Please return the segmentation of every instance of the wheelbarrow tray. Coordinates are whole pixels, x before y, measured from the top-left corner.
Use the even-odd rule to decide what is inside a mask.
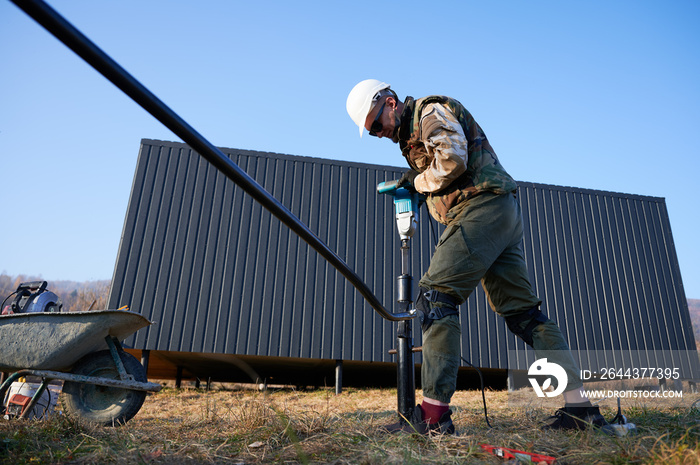
[[[24,369],[64,371],[70,369],[76,362],[89,353],[108,348],[105,338],[110,335],[120,341],[152,323],[140,314],[121,310],[94,311],[57,313],[30,313],[6,315],[0,316],[0,371],[13,371]]]

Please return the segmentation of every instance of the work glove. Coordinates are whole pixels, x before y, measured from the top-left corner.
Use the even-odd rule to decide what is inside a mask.
[[[414,186],[414,182],[416,177],[419,173],[414,169],[410,169],[404,173],[398,181],[397,187]]]

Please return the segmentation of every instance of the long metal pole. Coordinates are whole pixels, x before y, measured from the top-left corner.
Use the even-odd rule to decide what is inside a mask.
[[[350,267],[303,223],[244,171],[207,140],[71,24],[42,0],[10,0],[94,68],[218,169],[298,235],[332,265],[354,286],[377,313],[387,320],[398,321],[410,319],[416,316],[414,312],[402,312],[392,313],[386,310],[366,284],[362,280]]]
[[[409,420],[415,407],[415,370],[411,321],[400,321],[397,326],[397,406],[399,414],[399,422],[405,422]],[[401,275],[398,281],[398,303],[401,308],[407,308],[411,305],[412,286],[409,251],[410,247],[410,238],[401,238]]]

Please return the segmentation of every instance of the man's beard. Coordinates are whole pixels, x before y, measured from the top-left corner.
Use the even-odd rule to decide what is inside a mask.
[[[395,124],[391,140],[393,141],[391,142],[398,143],[399,141],[399,137],[398,135],[401,123],[401,120],[399,116],[395,116]]]

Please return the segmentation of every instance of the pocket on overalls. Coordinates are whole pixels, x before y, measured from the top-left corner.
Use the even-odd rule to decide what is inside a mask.
[[[430,265],[431,277],[437,279],[449,277],[466,272],[474,268],[474,264],[472,255],[463,235],[461,225],[455,222],[446,228],[438,243]]]

